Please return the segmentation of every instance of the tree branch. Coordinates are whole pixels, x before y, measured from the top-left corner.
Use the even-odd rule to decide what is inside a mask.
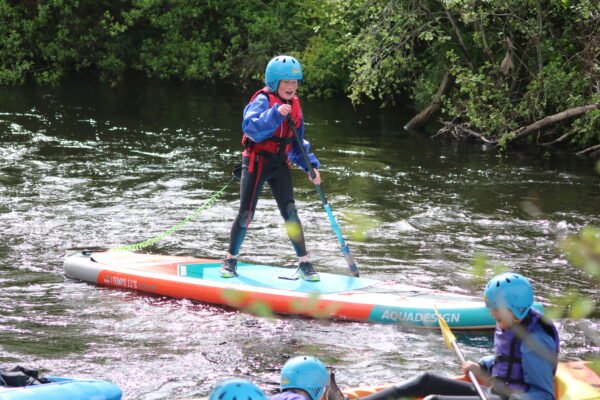
[[[542,79],[543,69],[543,61],[541,48],[542,34],[542,10],[540,0],[536,0],[537,22],[537,29],[536,48],[538,64],[538,69],[539,79]],[[542,84],[543,86],[543,81]]]
[[[590,153],[597,152],[595,151],[600,151],[600,144],[599,144],[587,148],[583,150],[576,153],[576,155],[584,155]]]
[[[513,141],[527,135],[532,132],[545,128],[546,126],[554,124],[563,120],[581,115],[589,111],[600,108],[600,104],[591,104],[589,105],[581,106],[569,109],[561,112],[541,119],[525,127],[520,128],[515,131]]]
[[[552,141],[544,143],[541,144],[544,146],[548,146],[553,145],[557,143],[559,143],[563,141],[569,137],[573,135],[574,132],[568,132],[566,133],[560,137]]]
[[[490,140],[488,139],[482,134],[464,126],[459,126],[458,128],[469,135],[470,136],[474,136],[476,137],[485,143],[490,144],[496,144],[499,142],[496,140]]]
[[[446,71],[446,72],[430,105],[420,112],[409,121],[403,128],[409,130],[419,128],[427,124],[430,120],[439,110],[441,106],[441,97],[447,92],[451,85],[453,81],[453,77],[450,73],[450,71]]]
[[[561,112],[541,119],[527,126],[520,128],[513,132],[511,141],[519,139],[533,132],[541,130],[549,126],[570,118],[578,116],[595,109],[600,109],[600,104],[590,104],[569,109]],[[499,140],[486,138],[483,134],[473,130],[469,127],[468,123],[462,122],[456,122],[454,121],[445,123],[445,127],[440,129],[434,137],[438,136],[442,134],[451,133],[457,139],[461,136],[459,132],[475,137],[488,144],[498,144]],[[547,143],[543,143],[544,146],[555,144],[563,141],[574,133],[566,133],[557,139]],[[576,154],[585,154],[600,149],[600,145],[596,145],[584,150]]]
[[[466,45],[463,39],[459,28],[450,11],[442,2],[442,7],[443,7],[447,17],[450,21],[453,28],[458,41],[463,51],[466,60],[471,70],[474,70],[474,65],[471,60],[470,54]]]

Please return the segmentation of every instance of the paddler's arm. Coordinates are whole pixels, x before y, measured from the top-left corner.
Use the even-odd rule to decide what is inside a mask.
[[[255,142],[261,142],[270,137],[271,137],[284,120],[285,117],[279,112],[277,104],[269,108],[269,100],[266,95],[262,94],[257,96],[254,100],[245,107],[243,114],[242,131]]]
[[[487,356],[481,357],[478,362],[480,368],[482,372],[484,372],[488,374],[491,372],[491,369],[495,360],[495,356],[493,355],[489,355]]]
[[[297,130],[302,143],[305,150],[308,156],[310,163],[313,168],[318,170],[320,166],[320,162],[313,152],[311,150],[311,146],[309,142],[304,139],[304,122],[305,121],[301,120],[300,126]],[[309,169],[304,160],[301,150],[298,145],[294,140],[291,152],[288,154],[289,158],[292,162],[303,170],[308,173]]]

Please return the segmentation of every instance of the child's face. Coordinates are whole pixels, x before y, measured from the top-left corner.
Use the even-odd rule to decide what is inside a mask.
[[[291,100],[295,94],[298,87],[298,80],[281,80],[277,89],[277,93],[282,99],[287,100]]]
[[[498,309],[492,309],[491,312],[492,317],[496,320],[496,324],[498,328],[502,329],[506,329],[511,327],[517,323],[518,321],[512,312],[509,309],[502,308]]]

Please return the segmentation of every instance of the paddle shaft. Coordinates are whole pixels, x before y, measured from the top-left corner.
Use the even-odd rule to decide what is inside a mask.
[[[340,229],[323,192],[319,184],[315,184],[315,187],[328,217],[333,230],[337,238],[343,254],[349,268],[353,276],[358,277],[359,273],[358,268],[354,260],[349,248],[344,239]],[[294,135],[297,144],[302,154],[310,176],[314,180],[316,176],[296,127],[291,115],[288,114],[287,121]]]
[[[477,379],[472,371],[468,371],[467,375],[471,381],[475,388],[479,396],[482,400],[487,400],[487,398],[484,393]],[[454,340],[450,343],[452,343],[455,353],[461,362],[461,364],[465,364],[465,359],[456,341]]]

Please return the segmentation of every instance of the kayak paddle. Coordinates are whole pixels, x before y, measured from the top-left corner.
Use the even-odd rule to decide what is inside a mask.
[[[455,337],[445,320],[442,317],[434,305],[434,310],[438,320],[439,326],[441,330],[443,337],[445,343],[447,347],[454,351],[457,356],[461,362],[461,364],[465,362],[465,360],[461,350],[459,347]],[[487,400],[487,399],[477,379],[472,371],[468,371],[467,375],[471,381],[475,388],[481,400]]]
[[[343,238],[342,234],[324,194],[319,184],[315,184],[315,187],[325,210],[327,214],[333,230],[337,237],[342,252],[350,270],[353,276],[358,277],[359,273],[358,268],[355,262],[348,246]],[[302,142],[298,133],[294,121],[288,113],[288,124],[292,130],[296,140],[296,142],[302,154],[312,180],[315,178],[315,174]]]

